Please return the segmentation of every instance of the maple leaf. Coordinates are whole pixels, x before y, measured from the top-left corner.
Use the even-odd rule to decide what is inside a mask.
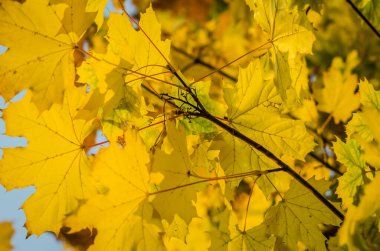
[[[9,222],[0,222],[0,250],[5,251],[11,251],[12,249],[11,239],[14,233],[14,230],[11,223]]]
[[[362,80],[364,81],[360,81],[359,85],[360,95],[361,104],[364,106],[369,107],[376,109],[380,111],[380,91],[375,91],[374,86],[369,83],[367,79]]]
[[[373,86],[366,80],[359,82],[359,92],[362,106],[360,111],[354,113],[352,119],[347,123],[346,127],[347,137],[356,140],[361,147],[362,151],[361,153],[364,160],[371,166],[376,168],[380,168],[380,160],[379,155],[380,149],[378,146],[378,142],[380,142],[380,131],[378,127],[378,122],[380,119],[380,92],[375,90]]]
[[[206,185],[202,184],[197,184],[197,182],[203,180],[196,176],[205,176],[201,174],[208,173],[201,170],[205,167],[203,165],[201,169],[194,167],[187,149],[187,144],[185,132],[182,127],[176,128],[175,122],[167,122],[167,136],[173,150],[170,154],[167,154],[161,150],[160,150],[155,153],[152,172],[158,172],[165,176],[159,187],[159,191],[169,190],[165,193],[158,194],[152,203],[164,220],[172,221],[175,214],[176,213],[188,223],[195,214],[195,209],[191,202],[196,200],[196,192],[202,189]],[[176,207],[171,206],[171,201],[176,201]],[[193,183],[192,187],[187,185]]]
[[[232,204],[234,215],[231,215],[229,230],[230,230],[230,240],[228,244],[229,249],[238,250],[272,250],[274,246],[275,240],[274,236],[266,232],[265,226],[260,225],[263,221],[265,212],[270,206],[271,202],[269,202],[259,188],[255,186],[257,179],[250,183],[250,192],[246,193],[243,192],[236,196]]]
[[[380,112],[380,91],[375,91],[374,87],[365,79],[364,81],[360,81],[359,86],[360,101],[363,106],[363,111],[354,113],[353,118],[349,122],[346,127],[348,137],[354,136],[352,134],[359,134],[362,138],[368,142],[372,141],[377,131],[375,126],[376,122],[375,122],[379,117],[376,111]],[[377,136],[378,140],[380,140],[380,136]]]
[[[95,17],[96,13],[85,13],[86,1],[69,1],[29,0],[22,4],[15,1],[5,0],[0,3],[0,44],[5,46],[9,49],[0,56],[0,92],[6,99],[10,99],[17,93],[26,88],[33,90],[33,101],[41,111],[49,108],[52,103],[62,103],[63,91],[74,86],[76,61],[74,54],[77,50],[84,33]]]
[[[259,0],[246,0],[246,2],[254,13],[254,18],[257,23],[266,33],[271,46],[268,55],[262,59],[266,62],[267,71],[273,72],[275,84],[279,93],[285,101],[288,97],[287,90],[293,86],[298,77],[292,77],[290,70],[296,68],[296,72],[301,72],[303,68],[296,64],[294,58],[299,54],[310,54],[312,51],[312,46],[315,39],[313,32],[309,29],[308,25],[303,19],[303,15],[294,8],[290,10],[288,5],[288,1],[280,0],[271,0],[267,1]]]
[[[364,184],[366,177],[367,179],[365,172],[369,169],[365,163],[363,159],[361,154],[360,147],[355,140],[348,140],[345,144],[339,139],[333,143],[334,152],[337,156],[338,161],[345,165],[347,169],[343,176],[338,178],[339,184],[337,189],[337,193],[340,198],[342,198],[342,204],[346,207],[353,203],[353,197],[356,195],[358,187]]]
[[[156,87],[166,93],[170,92],[165,81],[164,73],[169,73],[166,67],[170,49],[170,40],[161,41],[161,27],[157,20],[153,10],[150,6],[142,15],[138,24],[139,30],[134,29],[135,20],[125,14],[111,13],[110,17],[107,23],[109,27],[108,32],[106,37],[109,43],[105,54],[99,54],[92,52],[92,56],[85,61],[78,70],[80,76],[79,81],[85,83],[89,83],[94,89],[98,87],[100,95],[104,100],[103,112],[105,116],[109,115],[120,103],[124,98],[131,103],[134,103],[127,98],[136,92],[141,93],[139,86],[143,81],[150,81],[157,82]],[[130,90],[125,88],[126,83],[133,87]],[[97,92],[92,95],[99,95]],[[144,103],[142,100],[138,102]]]
[[[355,54],[352,54],[347,60],[347,65],[345,65],[340,58],[334,58],[331,66],[328,71],[323,74],[324,88],[315,90],[315,99],[319,102],[317,108],[321,111],[329,113],[333,117],[336,124],[341,121],[346,122],[351,116],[353,111],[359,107],[360,103],[360,95],[354,92],[357,86],[357,76],[350,73],[350,72],[355,65],[351,61]]]
[[[350,250],[361,250],[369,248],[366,244],[371,245],[371,241],[363,236],[360,229],[360,224],[364,222],[367,219],[376,214],[378,218],[380,206],[380,202],[378,199],[380,195],[379,191],[380,181],[380,177],[378,174],[372,181],[372,182],[364,187],[364,194],[361,198],[358,206],[353,206],[349,208],[342,226],[338,233],[340,245],[347,244]],[[360,242],[360,238],[365,239]],[[373,243],[374,247],[376,247],[376,243]]]
[[[108,0],[88,0],[87,3],[85,11],[88,12],[97,13],[96,17],[94,21],[99,29],[102,25],[104,20],[104,15],[103,11],[105,8],[107,4]]]
[[[278,168],[278,165],[272,160],[251,146],[239,139],[237,139],[228,133],[223,133],[215,139],[210,148],[210,150],[220,150],[219,159],[220,163],[226,175],[231,175],[245,173],[256,170],[259,171],[265,171]],[[287,174],[279,173],[269,173],[262,176],[257,182],[259,186],[266,196],[268,196],[272,193],[277,191],[280,187],[287,187],[289,180]],[[233,179],[228,182],[229,187],[232,189],[240,183],[241,179]]]
[[[109,43],[108,48],[109,52],[105,55],[105,59],[113,65],[117,66],[124,61],[128,63],[129,67],[125,65],[121,67],[128,69],[131,68],[132,74],[126,74],[126,82],[129,82],[134,85],[142,82],[145,76],[155,76],[155,79],[163,80],[163,77],[159,74],[167,71],[166,66],[170,51],[170,40],[161,41],[161,27],[158,22],[152,7],[146,8],[146,13],[142,13],[139,23],[138,23],[140,30],[137,30],[132,26],[137,22],[124,14],[116,14],[112,13],[108,22],[110,28],[107,35]]]
[[[380,8],[378,4],[377,4],[375,0],[354,0],[353,2],[356,4],[363,14],[364,15],[369,19],[374,26],[378,29],[380,28]]]
[[[282,117],[277,107],[282,104],[280,97],[274,86],[273,81],[265,79],[265,75],[259,60],[255,60],[245,69],[240,70],[238,82],[233,89],[225,89],[225,99],[228,106],[227,114],[230,125],[267,149],[280,158],[285,155],[300,159],[304,158],[306,154],[312,150],[314,146],[313,138],[307,132],[303,122]]]
[[[22,100],[16,103],[11,103],[4,112],[3,117],[8,128],[7,133],[12,136],[21,136],[27,138],[28,144],[26,148],[19,147],[11,149],[4,149],[4,157],[0,162],[0,182],[8,189],[20,188],[32,185],[36,187],[36,192],[27,200],[23,206],[27,219],[26,224],[29,232],[35,234],[41,234],[46,231],[58,233],[61,226],[61,222],[65,216],[75,210],[79,204],[79,200],[85,199],[94,192],[94,186],[89,178],[90,166],[90,160],[87,156],[85,151],[87,147],[84,143],[87,137],[94,129],[90,122],[82,120],[73,120],[73,115],[77,108],[76,103],[83,94],[83,88],[72,92],[66,92],[63,105],[54,104],[50,110],[44,112],[40,115],[38,108],[30,102],[32,95],[28,92]]]
[[[123,149],[118,143],[111,143],[109,147],[101,150],[94,161],[93,174],[94,178],[104,186],[101,192],[97,195],[90,198],[86,204],[81,207],[77,213],[72,216],[66,221],[66,225],[70,227],[73,232],[78,231],[84,228],[97,228],[97,236],[94,243],[89,250],[128,250],[139,247],[144,250],[150,250],[159,246],[158,241],[159,228],[148,220],[152,217],[152,208],[146,203],[149,193],[153,190],[148,170],[150,159],[143,142],[135,131],[127,130],[124,135],[126,144]],[[124,236],[129,236],[127,241]]]
[[[176,215],[171,224],[169,226],[166,222],[166,235],[164,240],[166,249],[169,250],[209,250],[211,243],[209,235],[207,232],[209,226],[208,225],[206,220],[198,218],[193,218],[188,226],[185,221]]]
[[[312,195],[312,193],[294,180],[291,184],[290,188],[285,194],[279,204],[270,208],[265,215],[265,220],[263,224],[267,229],[267,233],[273,233],[278,239],[275,249],[284,249],[282,248],[293,250],[297,249],[297,244],[300,240],[307,248],[317,250],[326,250],[324,243],[326,238],[321,232],[319,228],[319,224],[339,225],[340,221],[328,208]],[[329,183],[326,181],[317,181],[313,179],[307,181],[322,193],[328,189]]]
[[[231,240],[228,245],[228,248],[232,250],[251,250],[260,251],[273,250],[275,243],[275,237],[270,235],[266,233],[266,230],[264,226],[258,226],[245,231],[240,233],[235,236],[232,236]]]

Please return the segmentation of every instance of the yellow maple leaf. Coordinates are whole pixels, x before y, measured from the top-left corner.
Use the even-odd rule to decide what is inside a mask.
[[[94,186],[89,177],[90,167],[90,161],[85,152],[88,147],[84,143],[86,138],[94,129],[91,123],[84,120],[73,120],[79,98],[85,90],[80,89],[75,92],[66,93],[63,105],[54,104],[51,109],[40,114],[37,107],[30,100],[32,95],[28,92],[22,100],[16,103],[12,103],[4,112],[3,117],[8,128],[7,133],[12,136],[21,136],[27,138],[28,144],[27,148],[20,147],[9,149],[4,149],[4,157],[0,162],[0,182],[8,189],[20,188],[32,185],[36,187],[36,192],[23,205],[27,219],[26,223],[29,233],[39,235],[46,231],[59,232],[64,217],[76,209],[80,200],[85,199],[94,192]]]
[[[87,59],[79,68],[78,72],[80,77],[79,82],[88,83],[94,88],[98,88],[105,101],[104,114],[109,115],[112,110],[119,105],[120,100],[128,98],[128,95],[134,95],[134,91],[140,94],[140,85],[144,80],[158,83],[155,87],[156,91],[170,93],[171,87],[165,79],[164,74],[170,72],[167,68],[170,49],[170,40],[161,41],[161,27],[151,6],[141,16],[139,23],[139,30],[134,29],[134,24],[135,20],[125,14],[111,13],[108,23],[109,29],[106,37],[109,43],[105,54],[99,54],[91,52],[93,57]],[[130,90],[125,88],[126,83],[134,88]],[[139,102],[143,103],[143,98],[141,98]]]
[[[107,53],[104,57],[103,61],[107,64],[120,69],[119,70],[126,78],[126,82],[134,85],[142,82],[144,76],[151,76],[160,80],[164,79],[160,74],[169,70],[166,68],[170,50],[170,40],[161,41],[161,26],[158,22],[152,7],[146,9],[146,13],[142,13],[139,23],[140,30],[135,30],[133,23],[134,20],[124,14],[112,13],[108,22],[110,28],[107,35],[109,43]],[[91,62],[92,60],[88,62],[95,65],[95,68],[100,68],[96,64],[102,64],[102,61]],[[107,85],[113,85],[108,82]],[[149,81],[149,77],[145,78]],[[101,74],[108,74],[106,72]]]
[[[209,227],[207,220],[199,218],[193,218],[187,227],[185,221],[176,215],[173,220],[173,221],[169,226],[166,222],[167,230],[164,239],[165,246],[167,250],[174,251],[206,250],[209,250],[211,243],[210,237],[208,233]]]
[[[346,122],[351,116],[353,111],[359,107],[360,103],[360,98],[359,94],[354,92],[358,84],[357,76],[351,73],[352,68],[356,65],[352,65],[352,61],[355,54],[353,52],[348,59],[346,65],[345,65],[340,58],[336,58],[335,57],[329,70],[323,74],[324,88],[315,90],[315,97],[318,102],[318,110],[328,113],[333,117],[336,124],[341,121]]]
[[[201,173],[206,166],[201,166],[200,171],[193,164],[190,158],[187,148],[187,142],[184,129],[180,125],[177,129],[175,122],[167,122],[167,129],[168,139],[172,148],[171,154],[167,154],[161,150],[157,151],[155,154],[152,170],[152,172],[158,172],[164,175],[164,178],[159,187],[159,191],[166,190],[168,192],[157,194],[152,203],[158,211],[163,219],[171,221],[176,213],[188,223],[195,214],[195,207],[191,204],[196,198],[196,192],[202,189],[206,183],[197,184],[196,182],[202,180],[196,177],[198,175],[205,176],[207,175]],[[176,207],[172,207],[171,204],[174,200],[176,203]],[[191,186],[186,185],[192,183],[196,183]]]
[[[95,17],[96,13],[85,13],[86,1],[32,0],[26,1],[22,4],[16,1],[5,0],[0,3],[0,44],[5,46],[9,49],[0,57],[0,93],[8,100],[20,91],[26,88],[33,90],[33,101],[42,110],[49,108],[52,103],[62,103],[64,88],[74,87],[75,75],[75,63],[74,52],[78,49],[78,44],[84,33]]]
[[[104,187],[103,192],[91,198],[82,206],[77,214],[72,216],[66,221],[66,225],[70,227],[72,231],[77,231],[87,227],[97,229],[97,236],[94,243],[89,250],[132,250],[133,248],[146,250],[150,250],[159,246],[159,228],[154,224],[149,221],[152,216],[152,210],[146,200],[151,192],[150,175],[148,172],[150,158],[143,142],[136,132],[129,130],[125,132],[125,146],[123,147],[116,143],[111,143],[109,147],[101,150],[94,160],[93,175]]]
[[[315,37],[308,24],[303,17],[302,13],[297,10],[297,8],[290,9],[288,1],[284,0],[246,0],[246,2],[254,13],[254,19],[267,35],[267,39],[270,43],[271,47],[268,54],[263,58],[266,63],[266,69],[274,73],[275,84],[279,93],[285,101],[287,98],[287,89],[295,87],[299,74],[291,74],[290,70],[302,73],[303,65],[296,62],[297,54],[310,54],[312,51],[312,47]]]
[[[303,122],[282,117],[279,110],[282,103],[280,96],[276,90],[273,81],[265,79],[265,75],[259,60],[253,60],[247,68],[240,70],[238,82],[233,89],[225,89],[225,97],[228,108],[227,114],[230,125],[256,142],[260,144],[277,156],[281,157],[285,155],[300,159],[304,159],[305,155],[313,149],[314,145],[312,136],[307,133]]]

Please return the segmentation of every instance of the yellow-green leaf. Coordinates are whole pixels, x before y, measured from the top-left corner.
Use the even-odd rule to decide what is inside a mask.
[[[347,244],[350,250],[371,250],[369,249],[364,249],[365,246],[370,247],[366,245],[364,243],[366,242],[369,244],[373,243],[376,248],[376,240],[372,241],[369,236],[363,236],[359,229],[361,224],[376,214],[378,219],[379,216],[380,202],[379,198],[380,194],[379,185],[380,187],[380,175],[377,175],[372,181],[372,182],[364,187],[364,194],[361,198],[358,206],[353,206],[349,208],[342,226],[339,232],[339,240],[341,245]],[[363,246],[360,246],[357,240],[361,237],[364,241]],[[378,233],[373,233],[376,235],[378,236]],[[374,229],[372,225],[371,229]],[[372,230],[368,232],[373,232]]]
[[[355,140],[348,140],[345,144],[339,139],[337,139],[337,142],[333,143],[334,152],[337,156],[338,161],[347,167],[347,170],[344,175],[338,178],[339,184],[336,192],[341,199],[342,197],[342,204],[346,207],[350,206],[353,202],[353,197],[356,195],[358,187],[364,184],[366,176],[365,172],[368,168],[365,163],[363,159],[361,154],[360,147]]]
[[[326,238],[322,233],[319,226],[322,224],[339,225],[340,219],[334,214],[306,188],[296,181],[293,181],[289,189],[285,194],[281,202],[268,210],[265,216],[265,220],[263,224],[267,227],[267,232],[275,235],[279,239],[277,240],[275,250],[281,250],[285,249],[292,250],[297,250],[298,242],[302,242],[308,249],[317,250],[326,250],[325,243]],[[320,192],[324,193],[328,188],[330,184],[326,181],[310,179],[308,182]]]
[[[313,138],[307,132],[303,122],[287,118],[282,117],[278,108],[282,104],[281,99],[272,81],[265,78],[261,64],[259,60],[255,60],[245,69],[240,70],[239,78],[238,82],[233,89],[225,89],[225,97],[228,108],[227,114],[230,125],[242,133],[263,146],[277,156],[281,157],[285,155],[300,159],[304,159],[305,155],[313,149],[314,145]]]

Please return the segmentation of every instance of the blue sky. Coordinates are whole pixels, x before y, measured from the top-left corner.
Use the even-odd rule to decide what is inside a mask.
[[[7,192],[4,187],[0,184],[0,221],[11,221],[16,232],[12,239],[12,243],[15,251],[58,251],[63,250],[63,245],[56,241],[55,237],[50,233],[46,233],[38,237],[33,235],[26,239],[25,239],[27,231],[23,226],[25,222],[25,216],[22,210],[20,209],[25,200],[35,191],[34,187],[31,187],[23,189],[16,189]],[[26,140],[21,138],[13,138],[6,136],[6,128],[3,120],[1,119],[2,115],[0,111],[0,160],[2,156],[2,152],[1,148],[18,146],[22,145],[26,146]],[[114,10],[110,0],[104,13],[107,17],[110,12],[114,11]],[[136,8],[130,3],[133,1],[127,0],[127,7],[128,11],[134,12]],[[6,108],[6,104],[4,104],[4,100],[0,95],[0,109]],[[0,46],[0,55],[6,51],[6,47]],[[23,97],[22,93],[19,97],[15,97],[13,101],[21,100],[19,99]],[[99,140],[103,140],[100,135]]]

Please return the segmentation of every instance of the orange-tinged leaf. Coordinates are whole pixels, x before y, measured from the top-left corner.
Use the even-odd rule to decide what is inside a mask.
[[[9,222],[0,222],[0,250],[3,251],[11,251],[12,249],[11,239],[14,233],[14,231],[11,223]]]
[[[9,135],[26,137],[29,145],[25,148],[19,147],[11,149],[4,149],[4,156],[0,163],[0,181],[7,189],[20,188],[33,185],[37,191],[27,200],[23,206],[27,218],[26,225],[30,233],[38,235],[46,231],[59,232],[62,219],[77,208],[79,201],[87,198],[93,191],[94,187],[89,177],[90,161],[85,152],[86,147],[83,142],[87,136],[93,129],[91,123],[83,120],[73,120],[73,115],[76,109],[76,103],[83,90],[74,90],[78,93],[69,92],[65,94],[65,99],[62,105],[54,104],[51,109],[40,114],[36,106],[30,100],[32,95],[28,92],[22,100],[16,103],[12,103],[4,112],[3,116],[7,126]]]

